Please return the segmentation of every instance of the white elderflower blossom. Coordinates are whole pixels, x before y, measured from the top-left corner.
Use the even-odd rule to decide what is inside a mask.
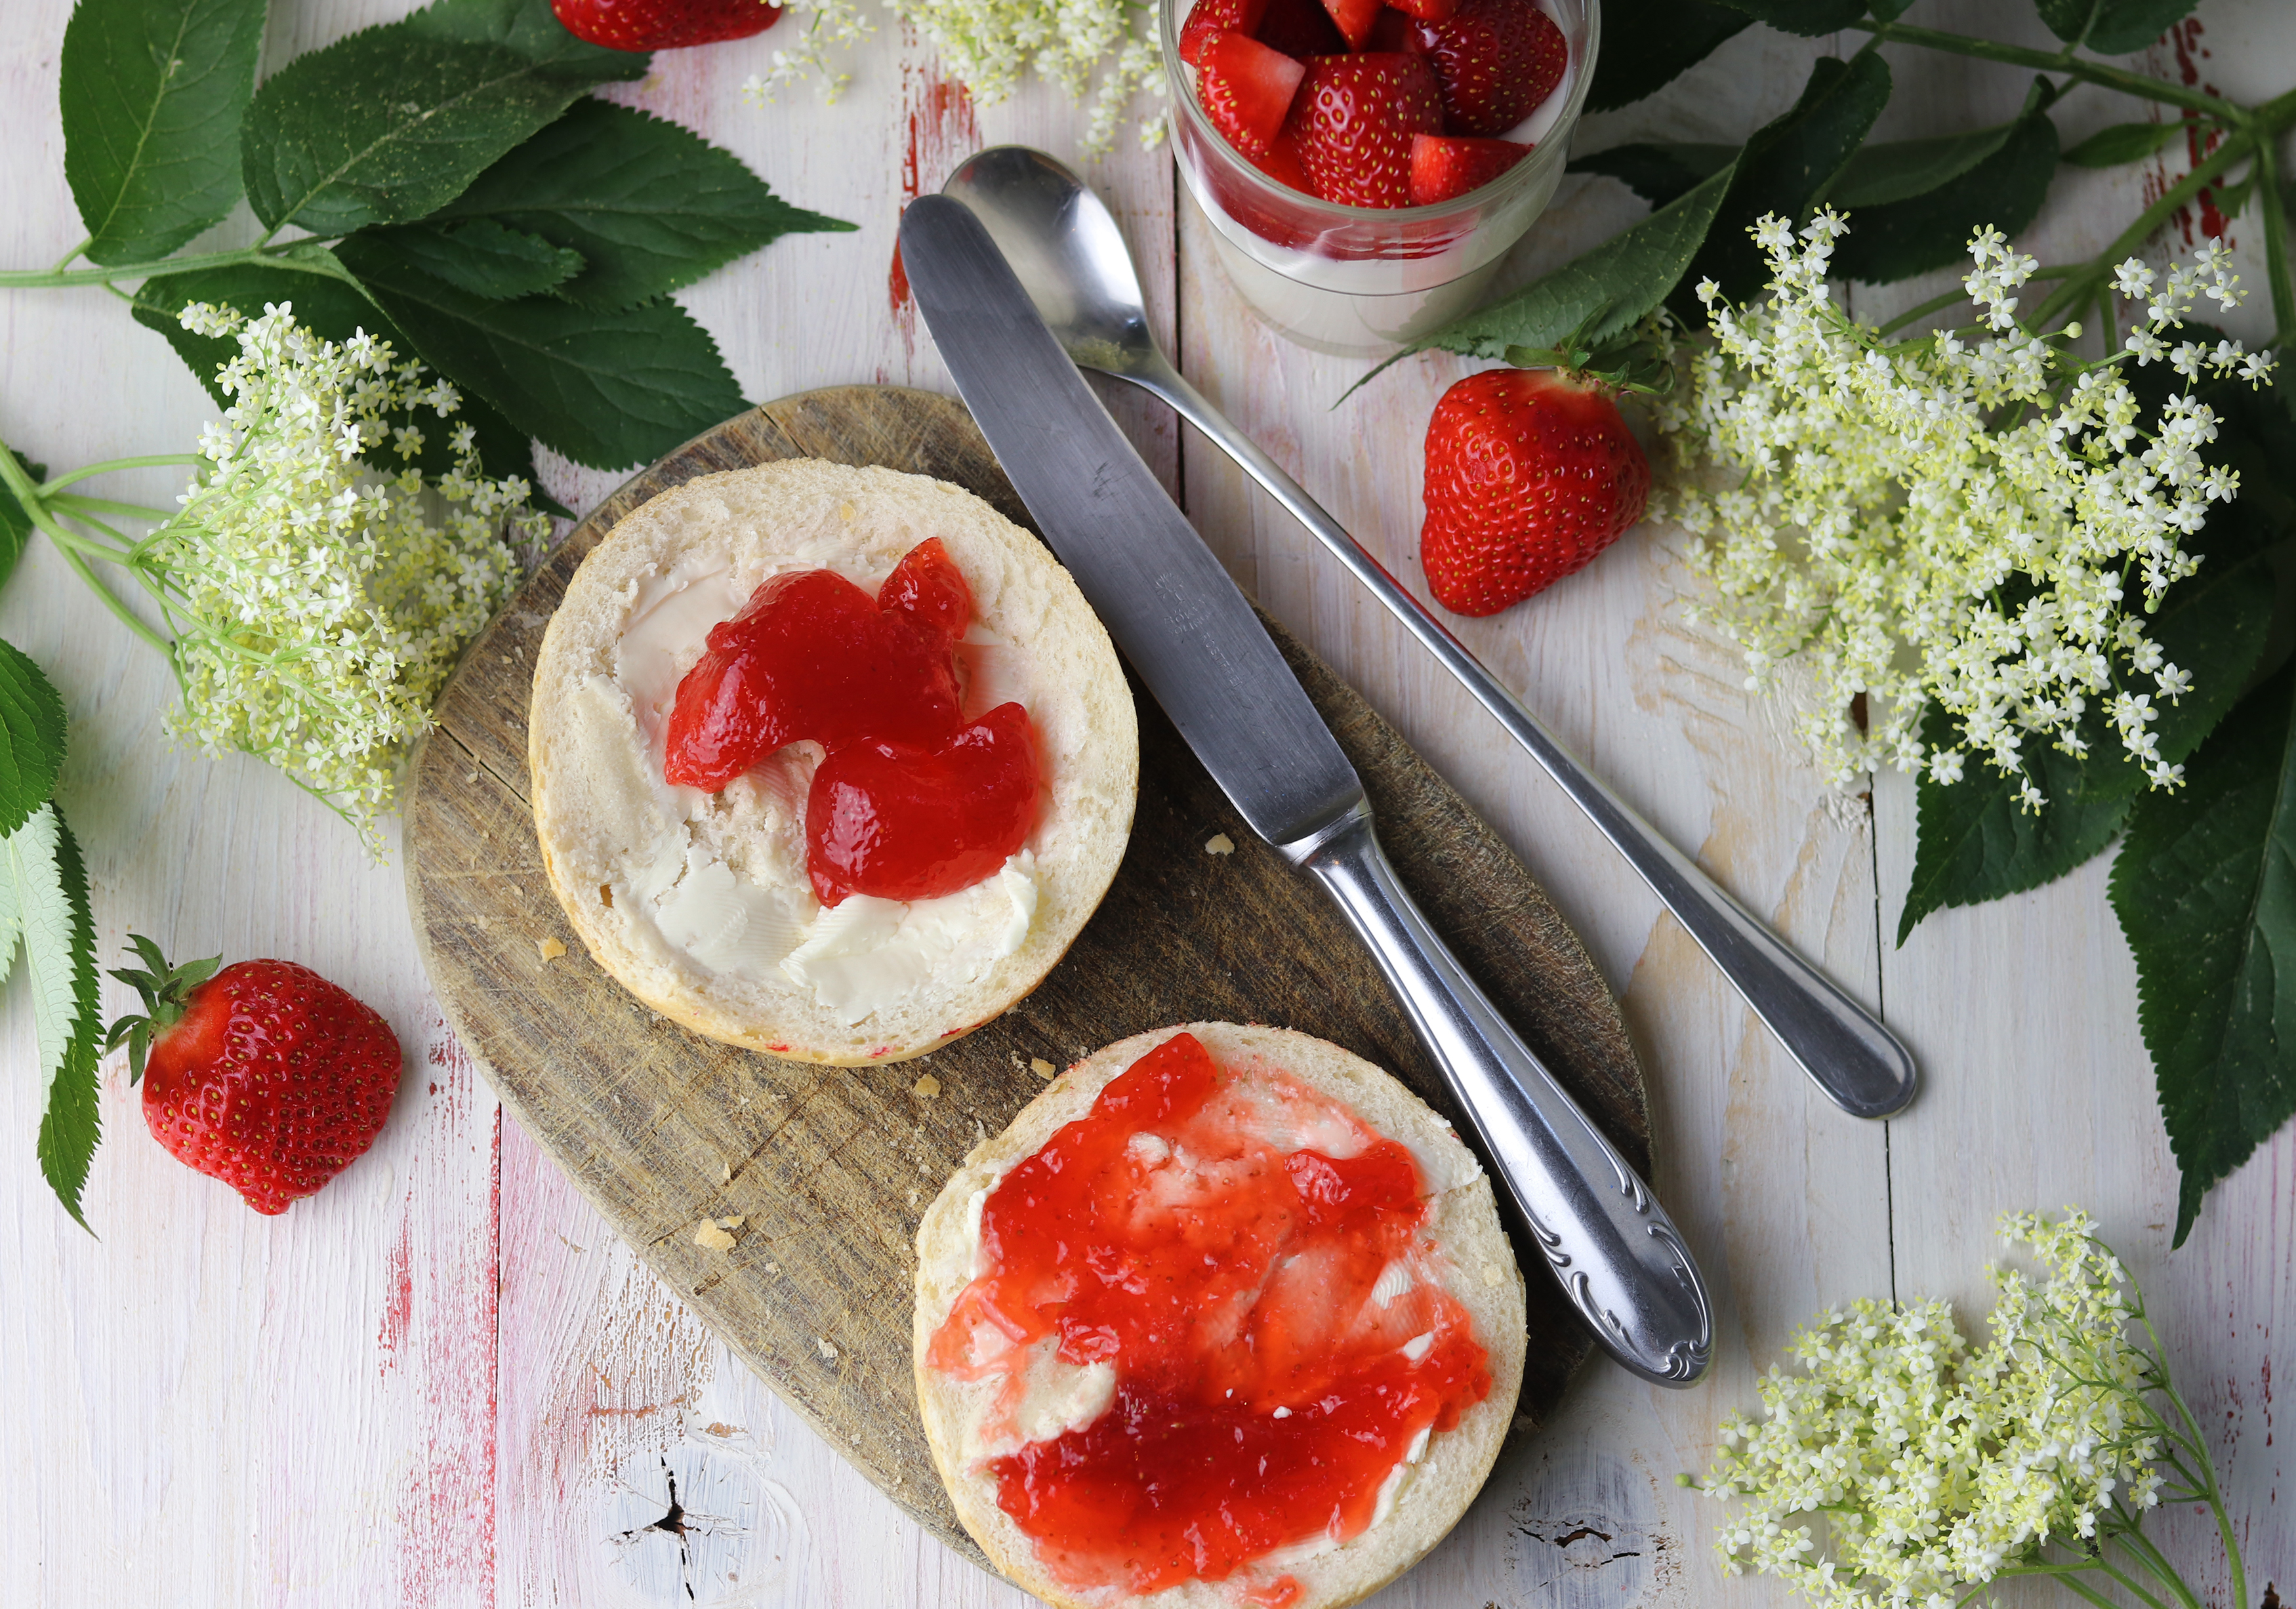
[[[953,77],[983,106],[1005,100],[1030,68],[1090,111],[1082,146],[1086,155],[1103,155],[1111,148],[1118,124],[1138,92],[1160,99],[1168,93],[1159,50],[1147,30],[1156,13],[1144,0],[882,0],[885,9],[918,29],[942,53]],[[858,0],[794,0],[798,9],[810,14],[806,30],[796,48],[775,52],[768,73],[751,76],[742,86],[742,97],[760,106],[786,86],[816,78],[832,103],[849,78],[831,73],[825,52],[830,44],[851,45],[875,31],[859,12]],[[1141,144],[1151,148],[1161,140],[1164,124],[1160,114],[1141,122]]]
[[[2150,685],[2172,701],[2191,685],[2144,637],[2141,620],[2198,563],[2179,544],[2237,491],[2237,478],[2202,456],[2217,434],[2215,414],[2187,394],[2171,398],[2149,437],[2118,363],[2168,360],[2189,381],[2206,373],[2262,383],[2273,361],[2232,342],[2165,341],[2202,295],[2230,307],[2241,297],[2228,253],[2214,243],[2163,278],[2133,258],[2115,270],[2114,288],[2149,305],[2122,352],[2091,365],[2018,322],[2019,294],[2039,267],[1990,228],[1973,236],[1964,287],[1981,316],[1976,327],[1893,341],[1840,312],[1824,281],[1844,218],[1827,208],[1799,233],[1774,216],[1753,227],[1772,274],[1767,300],[1742,309],[1700,284],[1716,343],[1688,359],[1688,382],[1657,409],[1677,471],[1657,506],[1700,539],[1689,559],[1713,595],[1692,608],[1742,648],[1754,688],[1795,655],[1815,669],[1823,697],[1795,727],[1835,783],[1885,763],[1950,780],[1960,762],[1929,753],[1918,732],[1926,702],[1951,716],[1962,751],[2017,776],[2028,808],[2046,802],[2025,770],[2028,739],[2079,754],[2083,715]],[[2117,725],[2132,754],[2162,786],[2177,780],[2142,720]],[[1850,711],[1863,694],[1875,718],[1861,734]]]
[[[2073,1210],[2054,1222],[2029,1213],[2004,1216],[2004,1236],[2029,1247],[2046,1277],[1995,1267],[1989,1342],[1972,1353],[1942,1300],[1900,1307],[1869,1300],[1822,1314],[1788,1346],[1798,1372],[1772,1368],[1760,1384],[1760,1416],[1726,1420],[1706,1490],[1743,1500],[1719,1525],[1717,1545],[1729,1571],[1775,1574],[1821,1605],[1856,1609],[1968,1603],[1970,1588],[2008,1576],[2108,1568],[2111,1562],[2087,1547],[2132,1535],[2174,1473],[2183,1495],[2215,1499],[2214,1478],[2187,1462],[2197,1443],[2189,1414],[2171,1389],[2152,1335],[2126,1272],[2085,1213]],[[2046,1549],[2067,1545],[2073,1560],[2052,1564]]]
[[[317,339],[281,303],[251,321],[229,309],[194,303],[180,317],[194,333],[235,336],[240,350],[217,376],[230,406],[201,437],[201,466],[174,514],[143,544],[136,562],[166,607],[183,699],[168,727],[211,753],[242,750],[265,758],[342,812],[378,850],[374,817],[389,805],[404,747],[428,727],[430,706],[463,644],[506,599],[523,572],[519,548],[539,541],[548,521],[526,505],[531,488],[519,478],[485,479],[469,424],[447,425],[461,402],[454,390],[364,332],[340,345]],[[396,418],[420,407],[439,417],[455,461],[433,490],[413,463],[426,432]]]

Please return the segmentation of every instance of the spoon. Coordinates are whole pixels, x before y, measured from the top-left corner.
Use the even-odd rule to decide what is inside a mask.
[[[1312,533],[1484,707],[1554,779],[1644,879],[1823,1092],[1853,1116],[1886,1118],[1910,1104],[1919,1081],[1913,1057],[1892,1033],[1790,948],[1578,762],[1507,687],[1277,464],[1224,417],[1169,362],[1151,335],[1136,267],[1111,212],[1072,171],[1042,151],[1011,144],[980,151],[956,168],[942,191],[978,216],[1020,279],[1048,328],[1077,365],[1126,381],[1160,398],[1234,459]]]

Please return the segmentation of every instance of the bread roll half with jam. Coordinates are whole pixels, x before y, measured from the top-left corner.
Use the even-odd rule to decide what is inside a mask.
[[[1063,1609],[1341,1609],[1380,1589],[1426,1555],[1463,1515],[1488,1474],[1513,1418],[1526,1354],[1524,1285],[1486,1176],[1449,1125],[1389,1074],[1337,1046],[1284,1030],[1201,1022],[1131,1037],[1080,1061],[967,1159],[922,1219],[913,1344],[916,1388],[931,1452],[962,1522],[1000,1571]]]
[[[1111,882],[1128,841],[1137,784],[1137,728],[1130,694],[1107,634],[1068,574],[1034,537],[958,486],[884,469],[799,460],[703,476],[655,497],[620,521],[580,565],[545,633],[533,678],[529,753],[537,832],[552,886],[591,956],[649,1006],[709,1037],[795,1059],[852,1065],[914,1057],[997,1015],[1036,986],[1075,939]],[[988,874],[957,891],[909,900],[846,892],[825,905],[809,878],[808,805],[825,750],[816,741],[791,741],[713,792],[665,781],[665,746],[681,683],[701,658],[712,628],[736,616],[769,579],[826,569],[874,597],[907,554],[937,538],[971,592],[970,620],[950,649],[964,722],[1017,701],[1035,733],[1039,809],[1021,844]]]

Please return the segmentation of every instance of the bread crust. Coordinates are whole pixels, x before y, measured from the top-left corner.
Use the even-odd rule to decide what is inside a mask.
[[[544,635],[530,697],[529,756],[537,838],[549,882],[590,956],[648,1006],[703,1035],[791,1059],[848,1065],[904,1060],[936,1048],[997,1015],[1036,987],[1082,929],[1112,880],[1128,838],[1137,783],[1137,727],[1130,693],[1104,629],[1067,573],[1037,539],[961,487],[886,469],[791,459],[699,478],[659,495],[623,518],[583,561]],[[1048,778],[1046,810],[1026,846],[1034,857],[1034,909],[1016,948],[984,961],[972,955],[971,977],[929,973],[896,1003],[854,1021],[758,967],[750,977],[709,967],[668,940],[632,898],[617,909],[611,890],[636,850],[631,821],[660,832],[666,817],[628,759],[646,759],[629,698],[612,708],[623,631],[652,587],[724,553],[727,566],[710,583],[741,597],[770,573],[827,566],[873,589],[912,546],[939,536],[975,592],[976,622],[998,638],[1007,675],[1022,684]],[[786,839],[788,817],[759,817],[751,775],[708,800],[709,825],[741,852],[745,822],[766,818]],[[799,744],[782,753],[797,787],[798,815],[817,750]],[[684,668],[700,657],[706,620],[684,650]]]
[[[1462,1517],[1489,1473],[1515,1412],[1527,1348],[1524,1285],[1511,1245],[1500,1226],[1490,1181],[1444,1120],[1390,1074],[1337,1046],[1292,1030],[1226,1023],[1191,1023],[1145,1032],[1109,1046],[1064,1071],[1001,1133],[974,1149],[922,1216],[917,1235],[919,1264],[913,1334],[913,1368],[920,1408],[934,1462],[963,1523],[1001,1573],[1059,1609],[1237,1609],[1232,1588],[1197,1580],[1144,1597],[1111,1588],[1082,1595],[1050,1578],[1036,1558],[1033,1542],[997,1505],[994,1480],[963,1461],[966,1420],[984,1407],[994,1383],[955,1382],[927,1361],[931,1340],[970,1280],[972,1200],[1088,1110],[1106,1085],[1153,1048],[1183,1031],[1195,1036],[1223,1068],[1271,1065],[1349,1106],[1365,1125],[1412,1149],[1434,1194],[1431,1235],[1447,1263],[1446,1286],[1468,1311],[1492,1371],[1492,1389],[1450,1432],[1435,1434],[1386,1518],[1332,1550],[1283,1567],[1304,1589],[1292,1609],[1343,1609],[1386,1586],[1424,1556]]]

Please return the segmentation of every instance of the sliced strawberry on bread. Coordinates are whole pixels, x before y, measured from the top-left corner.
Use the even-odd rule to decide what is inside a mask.
[[[1198,89],[1204,110],[1217,128],[1235,148],[1249,157],[1262,157],[1274,144],[1307,71],[1306,66],[1242,33],[1227,32],[1216,35],[1201,47]]]
[[[1269,0],[1197,0],[1184,23],[1178,44],[1179,55],[1189,65],[1201,68],[1201,50],[1215,34],[1229,31],[1255,34]]]
[[[1382,0],[1322,0],[1324,7],[1345,40],[1350,52],[1364,49],[1379,12],[1383,9]]]
[[[1557,23],[1531,0],[1464,0],[1452,17],[1431,26],[1431,56],[1439,85],[1448,134],[1493,137],[1505,134],[1527,119],[1561,82],[1568,63],[1568,45]]]
[[[1300,158],[1315,193],[1328,201],[1357,206],[1391,208],[1410,205],[1409,176],[1413,135],[1440,132],[1442,110],[1434,76],[1424,58],[1406,53],[1370,53],[1357,55],[1319,57],[1309,62],[1300,89]]]
[[[1447,137],[1422,134],[1414,137],[1409,176],[1410,203],[1414,206],[1431,205],[1461,196],[1488,184],[1531,152],[1531,144],[1480,137]]]
[[[1260,43],[1303,62],[1316,56],[1343,54],[1349,48],[1345,38],[1318,0],[1268,0],[1254,34]]]

